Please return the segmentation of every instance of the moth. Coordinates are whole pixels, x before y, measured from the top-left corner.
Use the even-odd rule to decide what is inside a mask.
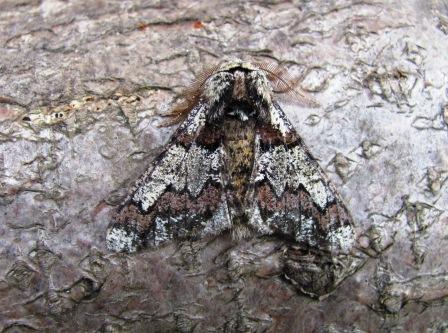
[[[134,252],[142,248],[158,246],[170,240],[195,240],[229,231],[236,240],[253,236],[269,235],[278,236],[302,246],[329,251],[348,251],[352,245],[354,236],[352,220],[340,197],[293,127],[275,98],[279,94],[293,91],[292,84],[281,72],[269,65],[236,60],[220,64],[202,74],[185,96],[186,104],[175,109],[174,114],[182,122],[162,152],[138,181],[128,197],[116,212],[108,228],[106,239],[108,249],[118,252]]]

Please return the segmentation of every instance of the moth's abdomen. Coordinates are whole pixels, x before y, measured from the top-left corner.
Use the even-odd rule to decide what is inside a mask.
[[[253,120],[243,121],[236,119],[232,119],[228,118],[223,121],[223,144],[225,151],[225,167],[227,178],[227,193],[230,194],[231,202],[229,202],[232,210],[238,216],[242,216],[244,211],[245,199],[251,176],[254,164],[255,156],[255,149],[254,145],[255,139],[255,125]]]

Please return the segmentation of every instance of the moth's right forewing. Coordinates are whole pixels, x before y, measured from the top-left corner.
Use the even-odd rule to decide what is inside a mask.
[[[329,180],[308,150],[290,123],[280,106],[274,103],[271,112],[271,122],[264,128],[260,128],[258,132],[258,145],[257,159],[252,184],[253,191],[252,198],[251,218],[249,223],[262,234],[278,234],[283,235],[304,246],[334,252],[346,252],[350,250],[355,238],[352,220],[344,204]]]

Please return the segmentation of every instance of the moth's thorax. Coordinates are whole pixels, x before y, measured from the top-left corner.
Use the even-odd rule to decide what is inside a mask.
[[[208,78],[204,84],[203,97],[210,107],[209,115],[209,120],[216,121],[226,116],[236,117],[245,122],[249,118],[265,118],[269,111],[271,104],[271,98],[272,88],[265,73],[252,65],[250,66],[245,63],[236,63],[236,64],[224,66]]]
[[[234,100],[239,101],[247,100],[248,96],[247,95],[246,82],[245,73],[239,70],[237,70],[233,73],[234,79],[232,97]]]

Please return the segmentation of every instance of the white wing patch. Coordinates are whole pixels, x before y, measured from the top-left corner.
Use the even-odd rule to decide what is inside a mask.
[[[284,146],[275,146],[274,148],[262,154],[258,157],[257,164],[257,170],[258,174],[254,181],[261,181],[266,177],[269,182],[273,188],[277,196],[280,197],[283,193],[285,189],[287,182],[287,166],[286,163],[290,162],[288,157],[289,153]]]
[[[185,182],[186,184],[185,170],[183,163],[186,153],[186,149],[180,145],[173,145],[166,153],[166,155],[158,162],[149,176],[141,185],[134,194],[132,199],[137,202],[140,202],[141,206],[144,211],[148,210],[164,192],[169,185],[173,185],[177,191],[185,188]]]
[[[215,235],[220,233],[226,230],[231,228],[231,221],[228,208],[227,203],[224,195],[221,200],[221,204],[212,217],[206,224],[202,232],[202,235]]]
[[[106,241],[107,247],[111,250],[115,252],[119,252],[125,250],[128,252],[134,252],[138,250],[138,246],[141,242],[140,235],[132,230],[127,231],[121,228],[109,228],[106,237]]]
[[[207,107],[203,103],[199,103],[191,112],[188,116],[184,123],[180,126],[177,132],[184,132],[189,135],[193,135],[199,132],[200,129],[204,127],[206,119],[206,115]]]
[[[331,190],[328,185],[324,182],[323,177],[316,163],[313,163],[306,155],[304,149],[300,146],[296,146],[290,149],[286,149],[285,146],[275,146],[270,150],[261,154],[257,162],[257,167],[258,173],[254,181],[260,181],[266,178],[273,188],[278,198],[283,194],[287,184],[291,189],[298,190],[301,184],[310,195],[312,199],[321,209],[325,209],[328,203],[333,201],[334,197]]]
[[[297,241],[306,243],[312,246],[316,246],[317,245],[317,241],[315,237],[316,233],[315,230],[316,228],[314,219],[310,217],[307,217],[301,214],[300,228],[297,229],[296,234],[296,239]]]
[[[272,104],[271,105],[269,109],[270,120],[273,127],[279,130],[283,137],[286,137],[288,133],[289,133],[293,130],[292,126],[283,113],[280,113],[276,107]]]
[[[186,175],[188,179],[188,184],[187,186],[190,193],[193,197],[197,197],[201,192],[206,182],[211,178],[219,183],[219,178],[215,176],[217,173],[219,166],[219,162],[221,155],[221,149],[218,149],[212,152],[195,144],[193,144],[188,151],[185,161]]]
[[[260,210],[257,203],[254,203],[250,217],[248,222],[250,226],[251,226],[258,232],[262,234],[272,234],[273,232],[271,228],[269,227],[270,225],[270,221],[263,221],[262,216],[261,218]]]
[[[288,163],[289,186],[294,189],[298,189],[300,184],[304,187],[311,196],[312,200],[322,209],[326,208],[329,202],[333,202],[334,197],[330,188],[324,181],[323,175],[322,175],[316,162],[312,161],[307,155],[302,146],[296,146],[289,150]]]

